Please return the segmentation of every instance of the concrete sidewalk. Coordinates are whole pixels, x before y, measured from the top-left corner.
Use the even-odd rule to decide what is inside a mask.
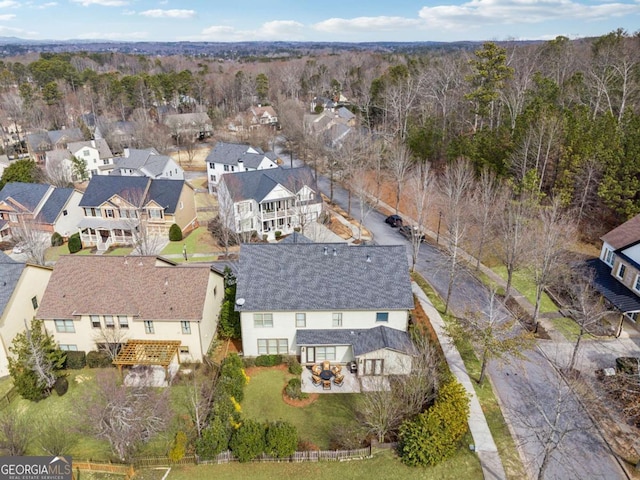
[[[445,331],[445,327],[443,319],[422,290],[416,283],[412,283],[412,289],[429,319],[438,337],[447,362],[451,371],[467,391],[470,397],[470,405],[469,428],[473,437],[476,451],[483,470],[484,479],[496,479],[505,480],[506,476],[499,454],[473,386],[472,381],[469,376],[460,354]]]

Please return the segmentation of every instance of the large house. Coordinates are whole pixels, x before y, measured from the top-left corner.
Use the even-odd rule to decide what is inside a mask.
[[[94,176],[90,181],[80,203],[84,216],[77,226],[80,231],[81,239],[84,246],[95,246],[100,250],[105,250],[112,244],[138,245],[152,237],[168,238],[168,232],[172,224],[176,223],[185,234],[197,227],[194,189],[183,180],[154,179],[146,177],[110,176]]]
[[[112,175],[129,176],[145,176],[151,178],[177,179],[184,180],[184,170],[171,157],[161,154],[153,148],[145,149],[133,149],[125,148],[123,156],[114,158],[115,167],[111,173]]]
[[[0,250],[0,377],[8,375],[8,363],[9,349],[15,336],[30,327],[30,323],[36,314],[51,275],[51,268],[28,264],[14,261]]]
[[[275,231],[285,235],[300,229],[304,235],[305,226],[318,220],[323,204],[312,170],[307,167],[290,169],[279,168],[249,171],[224,175],[218,187],[218,196],[220,216],[226,227],[237,233],[246,233],[255,232],[270,239],[275,238]]]
[[[0,192],[0,239],[7,240],[12,239],[12,230],[30,228],[50,235],[55,231],[64,237],[68,237],[77,230],[77,225],[82,217],[82,211],[79,205],[82,198],[82,193],[72,188],[61,188],[43,184],[12,182],[6,184]]]
[[[270,354],[298,355],[302,364],[309,365],[325,360],[343,364],[356,362],[359,375],[380,375],[409,373],[411,368],[411,355],[413,351],[407,330],[410,311],[414,305],[410,282],[406,251],[403,246],[351,246],[335,243],[313,243],[279,244],[243,244],[241,248],[236,297],[236,310],[240,312],[243,354],[247,356]]]
[[[95,351],[100,344],[122,344],[128,341],[149,340],[169,342],[179,341],[180,361],[201,361],[206,354],[215,335],[220,309],[224,295],[224,281],[222,275],[212,270],[210,266],[180,266],[153,256],[61,256],[55,266],[37,314],[63,350]]]
[[[222,176],[227,173],[239,172],[277,168],[279,163],[277,155],[272,152],[263,152],[260,148],[251,146],[247,144],[239,144],[222,142],[218,142],[205,159],[207,171],[209,193],[215,193],[219,182]]]
[[[600,293],[628,319],[635,323],[640,313],[640,214],[607,233],[601,238],[603,242],[599,259],[592,260],[587,263],[594,271],[594,286]]]
[[[30,158],[40,165],[45,164],[46,156],[47,152],[53,150],[64,150],[70,142],[75,142],[84,140],[84,136],[79,128],[69,128],[60,130],[46,131],[38,133],[33,133],[26,135],[25,141]]]
[[[163,123],[169,128],[172,135],[179,143],[181,138],[188,138],[192,140],[202,140],[211,136],[213,131],[211,120],[206,112],[196,112],[194,113],[170,114],[164,115]]]
[[[95,140],[76,142],[72,142],[67,145],[67,149],[71,155],[85,164],[86,172],[89,178],[95,175],[108,175],[114,167],[114,157],[105,139],[97,139]]]

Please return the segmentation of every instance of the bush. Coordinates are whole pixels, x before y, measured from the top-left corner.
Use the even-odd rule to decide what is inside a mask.
[[[254,367],[255,365],[255,357],[243,357],[242,360],[243,365],[245,369],[248,368]]]
[[[244,387],[246,383],[246,377],[243,368],[242,361],[238,355],[234,353],[226,357],[223,361],[221,366],[220,377],[218,382],[216,394],[220,397],[232,397],[238,402],[242,402],[244,395]]]
[[[170,450],[168,454],[169,460],[173,462],[177,462],[181,460],[185,456],[186,452],[187,441],[187,437],[185,433],[179,430],[176,434]]]
[[[54,388],[58,396],[63,396],[68,390],[69,384],[67,378],[63,376],[56,378],[56,380],[54,386]]]
[[[82,244],[79,233],[75,233],[69,237],[68,246],[69,252],[72,254],[76,253],[81,250],[82,250]]]
[[[196,444],[196,453],[201,457],[207,459],[211,459],[220,453],[227,450],[229,447],[230,432],[228,427],[223,422],[219,416],[216,416],[207,427],[203,430],[200,438]]]
[[[285,393],[289,398],[299,400],[308,398],[308,394],[301,391],[301,379],[297,377],[289,380],[287,385],[285,388]]]
[[[455,380],[451,380],[441,386],[437,399],[433,406],[426,411],[417,416],[414,420],[406,421],[401,425],[399,436],[399,453],[403,462],[411,466],[433,466],[449,458],[454,455],[458,444],[468,427],[469,405],[469,399],[465,389]]]
[[[51,244],[54,248],[55,247],[63,245],[64,241],[62,236],[57,232],[54,232],[51,237]]]
[[[83,369],[86,365],[86,353],[83,351],[66,351],[66,359],[64,369]]]
[[[91,351],[86,354],[86,363],[89,368],[104,368],[112,366],[112,360],[108,353],[104,351]]]
[[[221,338],[226,339],[239,339],[241,336],[241,331],[240,314],[234,308],[235,300],[225,300],[221,309],[218,328],[218,333]],[[229,288],[225,290],[230,290]]]
[[[266,447],[265,440],[265,428],[263,424],[253,420],[247,419],[242,424],[233,434],[230,441],[229,446],[235,457],[241,462],[246,462],[255,458],[264,452]]]
[[[290,356],[287,361],[289,374],[290,373],[294,375],[301,375],[303,370],[303,368],[295,356]]]
[[[261,355],[256,357],[255,366],[264,366],[268,367],[278,365],[283,363],[283,359],[282,355]]]
[[[172,224],[169,230],[169,240],[174,242],[177,241],[181,241],[183,238],[182,230],[181,229],[176,223]]]
[[[283,458],[291,456],[295,452],[297,444],[297,431],[295,427],[287,422],[281,421],[268,424],[265,437],[266,446],[265,451],[268,454],[277,458]]]
[[[282,236],[282,232],[280,231],[275,231],[274,234],[275,238],[278,239]]]

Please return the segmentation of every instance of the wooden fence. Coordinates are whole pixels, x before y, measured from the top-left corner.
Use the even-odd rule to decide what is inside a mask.
[[[74,460],[72,465],[75,471],[80,471],[80,473],[75,475],[74,478],[82,480],[81,471],[88,471],[124,475],[126,480],[128,480],[134,477],[135,471],[133,465],[106,463],[83,461],[76,461]]]
[[[368,458],[372,457],[372,451],[370,446],[365,448],[350,450],[329,450],[307,451],[295,452],[292,456],[284,458],[276,458],[263,454],[250,461],[256,463],[270,462],[287,463],[291,463],[329,461],[339,461],[356,460]],[[201,459],[197,455],[187,456],[176,462],[170,461],[168,457],[143,457],[134,459],[134,464],[135,468],[146,468],[172,466],[177,465],[210,464],[221,464],[235,462],[239,461],[230,451],[226,451],[219,454],[213,459]]]

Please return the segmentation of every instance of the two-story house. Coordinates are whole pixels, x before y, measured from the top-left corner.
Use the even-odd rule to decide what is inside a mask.
[[[67,145],[67,149],[71,156],[85,163],[85,168],[89,178],[95,175],[107,175],[114,169],[114,164],[113,155],[105,139],[97,139],[95,140],[76,142],[72,142]],[[79,180],[74,178],[75,181]]]
[[[599,258],[587,262],[594,272],[594,287],[614,306],[628,319],[635,323],[640,313],[640,214],[607,233],[600,238],[603,242]]]
[[[46,153],[51,150],[62,150],[66,149],[68,144],[72,142],[76,142],[84,140],[83,134],[79,128],[71,128],[67,129],[48,131],[37,133],[26,134],[25,141],[30,158],[40,165],[44,165],[46,160]]]
[[[153,148],[145,149],[135,149],[125,148],[122,156],[114,158],[115,166],[110,175],[131,176],[145,176],[151,178],[177,179],[184,180],[184,170],[171,157],[161,154]]]
[[[46,328],[64,350],[91,351],[108,342],[125,343],[130,340],[179,341],[180,361],[201,361],[206,354],[215,335],[220,309],[224,295],[224,277],[207,265],[180,266],[154,256],[82,256],[66,255],[57,260],[37,313],[37,318],[42,319]]]
[[[0,378],[9,374],[8,367],[9,349],[15,336],[26,329],[36,314],[51,275],[51,268],[14,261],[0,250]]]
[[[142,236],[156,236],[166,238],[171,224],[176,223],[185,234],[197,227],[194,189],[189,184],[182,180],[154,179],[146,177],[110,176],[92,176],[80,203],[84,216],[77,226],[84,246],[95,246],[101,250],[105,250],[111,245],[116,244],[133,245],[145,240]]]
[[[222,142],[218,142],[205,159],[207,171],[209,193],[215,193],[222,176],[227,173],[250,171],[277,168],[279,164],[279,160],[276,154],[272,152],[263,152],[261,148],[251,146],[247,144],[239,144]]]
[[[54,231],[66,238],[76,231],[78,223],[82,217],[82,211],[79,205],[82,198],[82,193],[72,188],[61,188],[50,185],[42,184],[15,182],[6,184],[0,192],[0,239],[7,240],[12,239],[12,230],[29,228],[51,235]]]
[[[212,135],[213,129],[211,120],[206,112],[197,112],[193,113],[171,114],[164,115],[163,122],[168,128],[180,146],[180,138],[187,138],[194,141],[202,140]]]
[[[278,169],[257,170],[224,175],[218,188],[219,214],[224,225],[238,234],[256,232],[260,235],[266,235],[268,239],[273,239],[278,230],[283,236],[299,229],[303,234],[306,226],[317,221],[322,211],[323,203],[312,170],[307,167],[289,169],[276,168]]]
[[[336,243],[316,243],[278,244],[245,244],[241,246],[236,297],[236,310],[240,312],[243,351],[246,356],[269,354],[298,355],[302,364],[309,365],[325,360],[345,364],[356,361],[359,375],[380,375],[410,373],[412,345],[407,332],[409,312],[414,306],[410,282],[406,250],[403,246],[352,246]]]

